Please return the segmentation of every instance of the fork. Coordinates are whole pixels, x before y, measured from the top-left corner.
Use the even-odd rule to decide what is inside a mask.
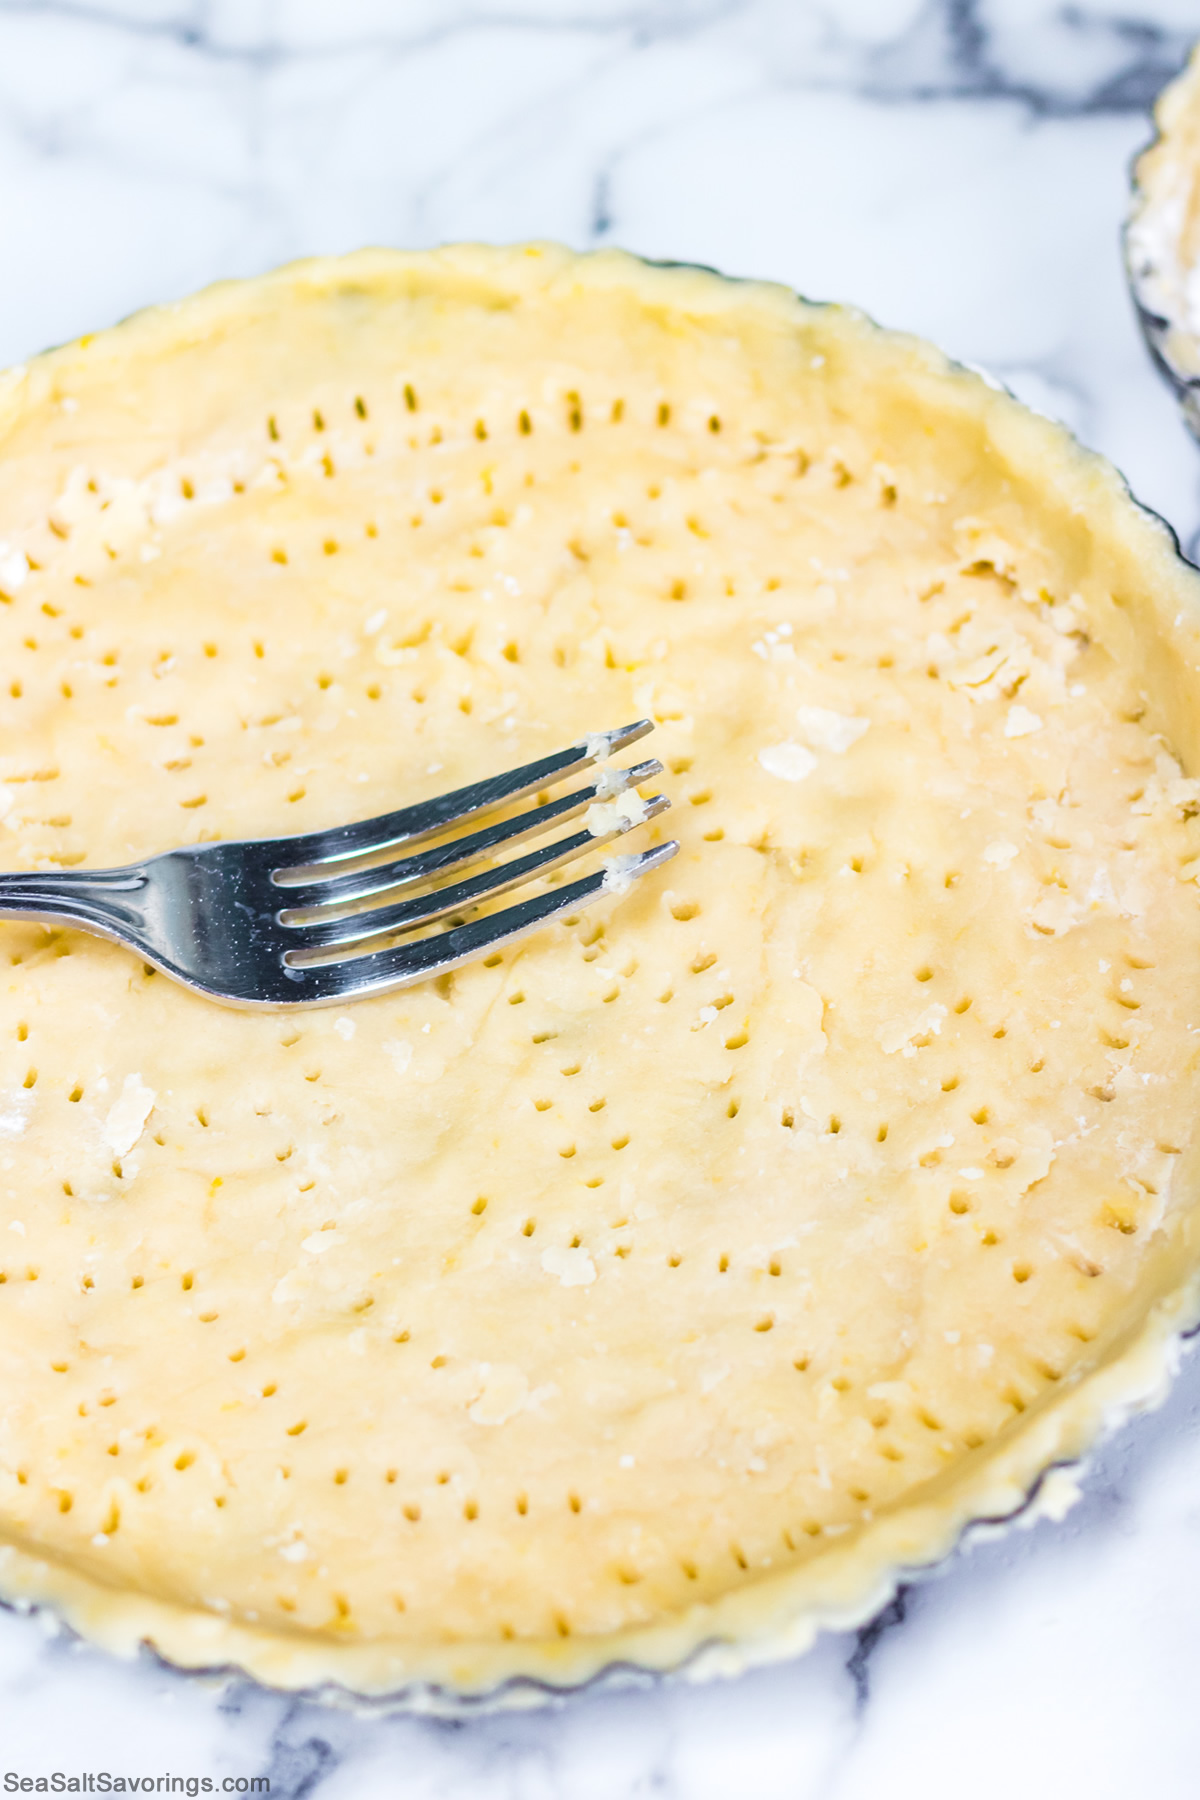
[[[458,837],[448,835],[486,812],[510,805],[606,760],[648,734],[653,722],[643,719],[623,728],[588,735],[563,751],[406,808],[329,830],[268,839],[181,847],[117,869],[0,873],[0,917],[71,926],[117,941],[181,984],[216,1001],[253,1009],[327,1005],[391,991],[433,977],[500,948],[562,915],[579,911],[605,894],[625,894],[634,880],[665,863],[679,848],[674,840],[637,854],[609,858],[600,870],[471,921],[464,916],[495,896],[547,875],[664,811],[671,802],[660,794],[642,800],[635,789],[663,769],[654,759],[623,769],[603,767],[587,785]],[[594,808],[583,829],[506,861],[494,862],[495,854]],[[394,937],[441,921],[449,928],[396,943]],[[423,842],[429,847],[397,858],[394,853]]]

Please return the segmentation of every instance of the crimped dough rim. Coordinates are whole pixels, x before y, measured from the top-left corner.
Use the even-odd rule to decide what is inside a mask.
[[[1187,272],[1181,261],[1175,203],[1178,199],[1178,157],[1187,150],[1179,142],[1181,124],[1200,102],[1200,52],[1194,51],[1184,69],[1160,94],[1154,108],[1155,135],[1134,160],[1131,172],[1131,203],[1123,234],[1126,272],[1142,332],[1155,363],[1174,390],[1192,435],[1200,435],[1200,340],[1188,322],[1182,291]]]
[[[1004,1522],[1032,1503],[1054,1513],[1070,1500],[1070,1488],[1046,1479],[1048,1471],[1080,1461],[1105,1431],[1164,1396],[1182,1337],[1200,1318],[1200,1222],[1180,1207],[1172,1236],[1145,1265],[1137,1310],[1094,1367],[1079,1373],[1008,1426],[954,1478],[933,1484],[796,1569],[768,1575],[656,1624],[604,1636],[405,1647],[293,1638],[98,1584],[12,1537],[0,1549],[0,1592],[17,1605],[49,1605],[87,1639],[128,1657],[145,1644],[180,1669],[242,1671],[270,1687],[441,1713],[534,1704],[592,1681],[679,1670],[692,1680],[728,1674],[802,1652],[821,1629],[851,1629],[879,1610],[902,1580],[941,1561],[970,1525]],[[1168,527],[1134,502],[1113,466],[1081,448],[1061,427],[1028,411],[995,384],[954,365],[922,341],[882,331],[856,310],[808,304],[780,286],[732,281],[701,268],[653,266],[613,251],[582,258],[546,245],[501,252],[469,246],[430,253],[362,252],[346,258],[303,261],[252,282],[219,284],[186,303],[142,312],[109,332],[62,347],[0,377],[0,427],[89,357],[168,356],[174,347],[220,330],[249,307],[269,307],[281,291],[471,277],[516,293],[529,286],[634,290],[647,305],[681,306],[706,325],[743,310],[784,324],[817,321],[829,340],[870,351],[937,403],[984,423],[993,455],[1043,489],[1063,518],[1082,524],[1130,595],[1120,615],[1104,622],[1107,634],[1136,668],[1149,706],[1191,770],[1200,765],[1195,697],[1200,686],[1200,578],[1181,560]]]

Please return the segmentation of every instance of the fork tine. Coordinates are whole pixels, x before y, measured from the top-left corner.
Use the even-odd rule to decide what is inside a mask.
[[[471,961],[487,951],[512,942],[562,914],[587,906],[606,893],[624,893],[632,882],[668,861],[678,850],[679,842],[672,840],[635,856],[613,858],[601,871],[452,930],[359,957],[302,968],[288,966],[287,973],[296,986],[295,1004],[323,1004],[388,992],[427,979]]]
[[[346,916],[327,923],[310,920],[297,929],[304,934],[284,953],[287,966],[305,966],[323,949],[365,942],[372,938],[407,930],[463,910],[544,875],[667,810],[671,801],[659,794],[648,799],[641,819],[623,820],[612,830],[598,834],[587,830],[556,841],[455,884],[425,892],[398,903]]]
[[[330,876],[301,886],[286,885],[289,905],[277,915],[280,923],[289,926],[308,924],[316,907],[328,918],[333,909],[448,872],[467,863],[480,860],[493,851],[542,832],[579,814],[602,795],[622,793],[662,772],[662,763],[652,759],[627,769],[608,771],[581,789],[465,837],[452,839],[405,859],[371,866],[350,874]]]
[[[620,729],[590,734],[564,750],[501,774],[399,810],[345,826],[273,840],[281,857],[272,877],[281,885],[315,878],[331,863],[375,853],[390,846],[417,840],[563,779],[626,748],[652,731],[654,722],[644,718]]]

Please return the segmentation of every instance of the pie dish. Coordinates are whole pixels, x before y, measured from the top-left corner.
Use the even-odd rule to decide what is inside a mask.
[[[1194,436],[1200,436],[1200,53],[1197,49],[1180,75],[1164,89],[1155,106],[1156,137],[1135,163],[1133,174],[1134,199],[1125,234],[1126,261],[1132,294],[1146,340],[1157,363],[1177,394],[1186,421]]]
[[[767,285],[540,246],[361,253],[223,286],[46,355],[0,379],[0,849],[7,867],[111,865],[203,835],[260,836],[334,823],[459,784],[626,717],[654,716],[682,850],[663,878],[440,982],[333,1012],[275,1017],[212,1007],[102,941],[24,924],[0,926],[0,1591],[53,1606],[83,1635],[127,1655],[144,1641],[183,1667],[237,1667],[272,1685],[446,1707],[529,1701],[616,1669],[727,1671],[803,1649],[820,1626],[858,1623],[976,1521],[1007,1516],[1126,1410],[1155,1398],[1197,1309],[1196,1046],[1200,1020],[1200,581],[1106,463],[926,345]]]

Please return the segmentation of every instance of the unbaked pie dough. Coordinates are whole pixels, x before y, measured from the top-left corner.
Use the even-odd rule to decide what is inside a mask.
[[[453,1701],[522,1677],[565,1686],[615,1663],[712,1671],[784,1653],[880,1604],[899,1570],[935,1560],[970,1519],[1013,1511],[1049,1464],[1080,1455],[1111,1415],[1155,1392],[1195,1297],[1200,954],[1197,580],[1103,462],[929,348],[774,288],[542,248],[358,254],[220,288],[54,352],[0,378],[0,860],[13,870],[118,864],[185,841],[293,832],[390,809],[648,714],[681,854],[639,888],[436,983],[333,1011],[253,1015],[200,1001],[119,948],[71,931],[0,923],[0,1588],[54,1605],[84,1634],[128,1653],[144,1638],[181,1665],[239,1665],[267,1682]]]
[[[1180,75],[1162,92],[1154,110],[1157,137],[1138,159],[1133,172],[1134,200],[1126,231],[1126,257],[1132,290],[1147,341],[1180,398],[1186,420],[1195,435],[1200,436],[1200,49],[1196,50]]]

